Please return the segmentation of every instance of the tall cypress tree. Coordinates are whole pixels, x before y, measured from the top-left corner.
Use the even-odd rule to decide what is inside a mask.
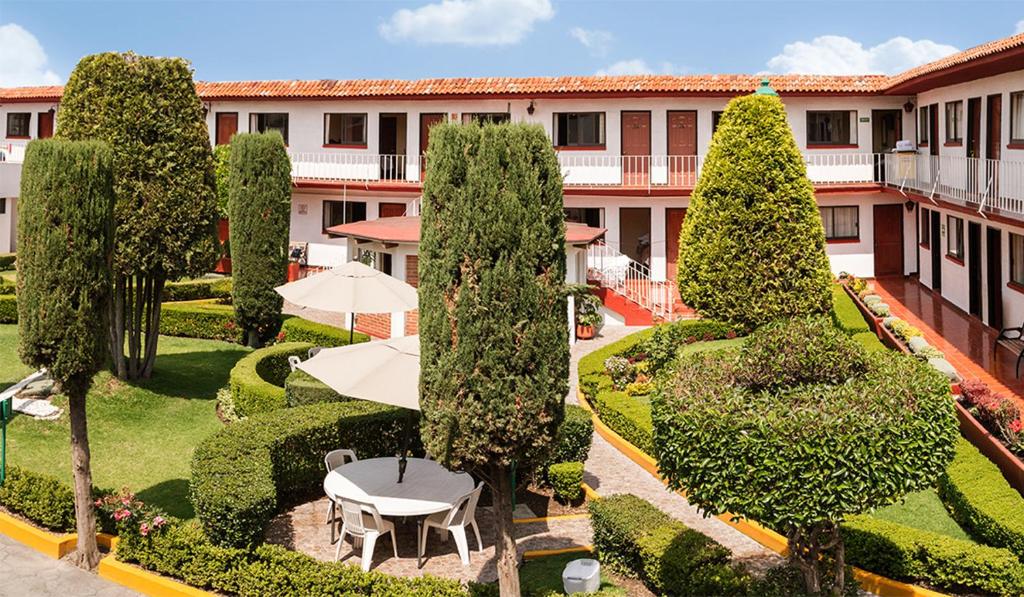
[[[238,134],[232,138],[228,179],[229,197],[228,202],[233,283],[233,301],[237,322],[243,331],[248,345],[254,347],[261,346],[277,334],[281,325],[282,298],[273,288],[285,282],[287,269],[291,189],[291,168],[282,137],[277,131],[266,133]]]
[[[84,57],[72,72],[63,94],[56,136],[74,140],[98,139],[108,142],[114,153],[116,208],[115,282],[109,336],[114,369],[121,379],[149,378],[155,361],[159,328],[162,289],[166,281],[210,272],[219,251],[216,235],[217,210],[212,152],[202,106],[194,86],[190,65],[183,59],[144,57],[129,53],[104,53]]]
[[[775,95],[749,95],[731,100],[722,116],[692,196],[680,238],[677,282],[682,300],[704,316],[754,327],[774,319],[825,312],[831,308],[831,270],[825,250],[825,239],[812,185],[807,177],[805,165],[788,124],[782,101]]]
[[[540,127],[508,124],[487,126],[442,124],[431,130],[423,198],[419,271],[422,436],[429,453],[452,466],[472,470],[484,479],[492,490],[498,527],[497,558],[501,595],[518,595],[519,589],[512,519],[513,469],[530,467],[545,457],[563,413],[569,365],[565,275],[564,223],[561,172],[548,137]]]
[[[73,142],[61,140],[35,140],[28,145],[23,167],[19,202],[18,315],[21,360],[32,367],[46,367],[68,399],[77,533],[76,564],[91,570],[99,561],[91,487],[90,454],[86,419],[85,398],[94,376],[104,362],[107,351],[107,320],[111,294],[114,200],[111,148],[100,142]]]

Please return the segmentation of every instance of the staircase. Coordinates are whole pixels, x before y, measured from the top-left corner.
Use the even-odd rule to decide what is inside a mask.
[[[651,325],[661,322],[693,317],[693,312],[680,302],[674,282],[652,280],[649,267],[632,259],[602,241],[597,241],[588,247],[587,263],[589,280],[598,286],[597,293],[606,307],[623,316],[627,325]]]

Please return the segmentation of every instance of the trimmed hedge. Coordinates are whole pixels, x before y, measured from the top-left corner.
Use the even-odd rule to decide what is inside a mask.
[[[233,306],[210,300],[191,301],[163,303],[160,320],[160,333],[163,335],[237,342],[241,341],[241,333],[235,322]]]
[[[0,504],[6,509],[27,519],[33,523],[53,531],[62,532],[74,532],[76,527],[74,503],[74,493],[71,487],[52,477],[34,472],[17,466],[7,465],[6,478],[0,489]]]
[[[0,295],[12,295],[16,294],[16,284],[0,277]]]
[[[256,415],[227,427],[197,445],[192,463],[191,499],[204,531],[213,543],[225,546],[243,547],[262,543],[264,527],[281,507],[319,493],[324,473],[323,458],[328,451],[340,447],[354,447],[360,459],[397,454],[408,411],[365,401],[345,402],[304,406]],[[421,453],[417,434],[413,434],[412,453]]]
[[[847,561],[853,565],[890,578],[913,582],[923,581],[940,588],[960,591],[990,593],[1000,595],[1024,595],[1024,564],[1010,551],[1002,548],[986,546],[911,527],[869,516],[853,516],[841,526]]]
[[[573,502],[581,498],[583,493],[582,486],[584,470],[583,462],[560,462],[550,465],[547,470],[548,479],[552,487],[555,497],[564,502]]]
[[[830,313],[835,325],[848,335],[852,336],[869,331],[870,329],[860,310],[845,290],[843,284],[833,284],[832,290],[833,298],[833,307]]]
[[[289,374],[284,383],[284,388],[286,407],[292,407],[313,404],[345,401],[351,398],[341,395],[322,382],[303,371],[297,369]]]
[[[16,253],[0,253],[0,271],[9,270],[14,269],[16,264]]]
[[[299,356],[305,358],[313,344],[302,342],[286,342],[254,351],[239,360],[232,369],[229,376],[229,386],[237,413],[243,417],[288,407],[284,385],[291,369],[287,361],[289,356]]]
[[[643,354],[647,359],[650,374],[655,375],[676,359],[681,347],[697,341],[708,341],[722,339],[743,330],[732,325],[706,319],[686,320],[656,326],[648,337],[631,349],[624,351],[627,356]]]
[[[206,300],[210,299],[227,300],[231,299],[232,283],[232,278],[227,277],[223,278],[211,278],[184,280],[166,283],[161,298],[163,302]]]
[[[549,462],[553,463],[564,462],[586,462],[592,444],[593,422],[590,413],[581,407],[573,404],[565,404],[564,417],[558,429],[554,446]]]
[[[284,340],[290,342],[307,342],[319,347],[335,347],[349,345],[349,330],[342,328],[310,321],[294,316],[283,316],[282,330],[285,334]],[[353,336],[353,343],[368,342],[370,337],[359,332],[355,332]]]
[[[18,319],[17,308],[17,300],[15,295],[0,295],[0,323],[4,323],[8,324],[17,323]]]
[[[609,496],[589,503],[595,555],[604,564],[616,572],[639,577],[655,594],[692,595],[728,595],[745,594],[751,579],[729,563],[730,553],[728,549],[702,534],[689,528],[639,497],[624,494]]]
[[[1004,547],[1024,559],[1024,498],[1010,486],[997,467],[966,440],[962,438],[957,442],[955,459],[938,482],[939,495],[954,519],[974,536],[991,546]]]

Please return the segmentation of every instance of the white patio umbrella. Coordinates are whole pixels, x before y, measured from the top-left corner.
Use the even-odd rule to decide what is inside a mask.
[[[357,261],[352,261],[339,266],[275,288],[282,297],[292,303],[302,307],[328,311],[353,313],[353,321],[351,327],[355,327],[355,313],[386,313],[412,310],[418,308],[418,297],[416,289],[410,285]]]
[[[313,357],[299,364],[298,368],[319,380],[341,395],[404,408],[419,411],[419,389],[420,359],[419,340],[418,335],[327,349],[323,349]],[[399,484],[404,476],[411,421],[406,421],[401,456],[399,462]]]

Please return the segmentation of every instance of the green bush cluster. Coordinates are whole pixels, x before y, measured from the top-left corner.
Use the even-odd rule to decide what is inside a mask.
[[[591,447],[593,431],[593,422],[590,413],[581,407],[569,403],[565,407],[565,415],[557,431],[553,449],[549,463],[566,462],[586,462]]]
[[[632,349],[628,349],[623,353],[634,356],[643,354],[649,367],[649,373],[653,376],[660,372],[676,358],[681,347],[686,344],[695,342],[722,339],[737,334],[743,330],[735,326],[707,319],[686,320],[658,325],[651,331],[649,336],[634,345]]]
[[[17,299],[15,295],[0,295],[0,323],[17,323],[18,319],[18,314]]]
[[[15,268],[16,262],[16,253],[0,253],[0,271],[11,270]]]
[[[636,496],[626,494],[609,496],[589,503],[595,553],[601,562],[616,572],[639,577],[655,594],[690,595],[737,595],[746,593],[750,580],[742,571],[730,565],[730,551],[715,541],[677,521],[648,502]]]
[[[284,383],[284,389],[286,406],[291,407],[329,402],[337,402],[351,399],[341,395],[322,382],[300,369],[289,373]]]
[[[160,333],[164,335],[235,342],[241,342],[241,332],[235,322],[234,310],[231,305],[219,303],[215,300],[189,301],[163,303],[160,322]]]
[[[355,448],[360,459],[397,454],[408,411],[365,401],[349,401],[298,407],[255,415],[226,427],[197,446],[192,463],[191,499],[198,518],[208,537],[218,545],[242,547],[262,542],[264,528],[279,507],[310,497],[318,492],[324,475],[323,458],[329,450],[345,447]],[[422,451],[418,443],[411,447],[414,454]]]
[[[60,532],[74,532],[76,526],[74,493],[71,487],[55,478],[15,466],[7,465],[5,482],[0,487],[0,504],[7,510],[21,516],[38,525],[50,530]]]
[[[298,356],[305,359],[312,344],[301,342],[286,342],[253,351],[238,361],[232,369],[229,376],[229,385],[237,412],[241,416],[245,417],[287,407],[284,384],[290,372],[288,356]]]
[[[1005,547],[1024,560],[1024,498],[1010,486],[996,465],[989,460],[966,440],[961,438],[957,441],[955,458],[939,481],[938,487],[940,496],[956,521],[973,535],[991,546]]]
[[[832,288],[833,300],[833,307],[830,314],[836,326],[848,335],[853,336],[860,333],[868,332],[870,329],[859,308],[845,290],[844,285],[840,284],[833,284]]]
[[[575,502],[581,498],[583,492],[582,487],[584,468],[583,462],[559,462],[547,466],[547,477],[556,498],[563,502]]]
[[[191,301],[209,299],[230,300],[232,289],[232,278],[208,278],[184,280],[165,283],[161,299],[164,302]]]
[[[12,295],[16,294],[16,284],[0,277],[0,295]]]
[[[307,342],[319,347],[332,347],[349,345],[349,330],[325,324],[314,322],[293,316],[284,316],[281,329],[284,333],[284,340],[288,342]],[[353,335],[353,343],[357,343],[369,341],[369,336],[356,331]]]
[[[289,597],[340,595],[370,595],[382,597],[466,597],[469,592],[457,581],[427,575],[413,578],[394,577],[377,571],[364,572],[354,565],[319,561],[309,556],[274,545],[263,545],[252,550],[219,546],[210,541],[196,524],[174,522],[160,531],[145,537],[135,534],[123,537],[116,548],[118,559],[183,581],[192,586],[228,595],[255,597],[270,595]]]
[[[1006,549],[987,546],[911,527],[869,516],[854,516],[842,525],[847,561],[863,569],[894,579],[915,582],[925,582],[939,588],[964,592],[1016,596],[1024,594],[1024,564],[1012,553]]]

